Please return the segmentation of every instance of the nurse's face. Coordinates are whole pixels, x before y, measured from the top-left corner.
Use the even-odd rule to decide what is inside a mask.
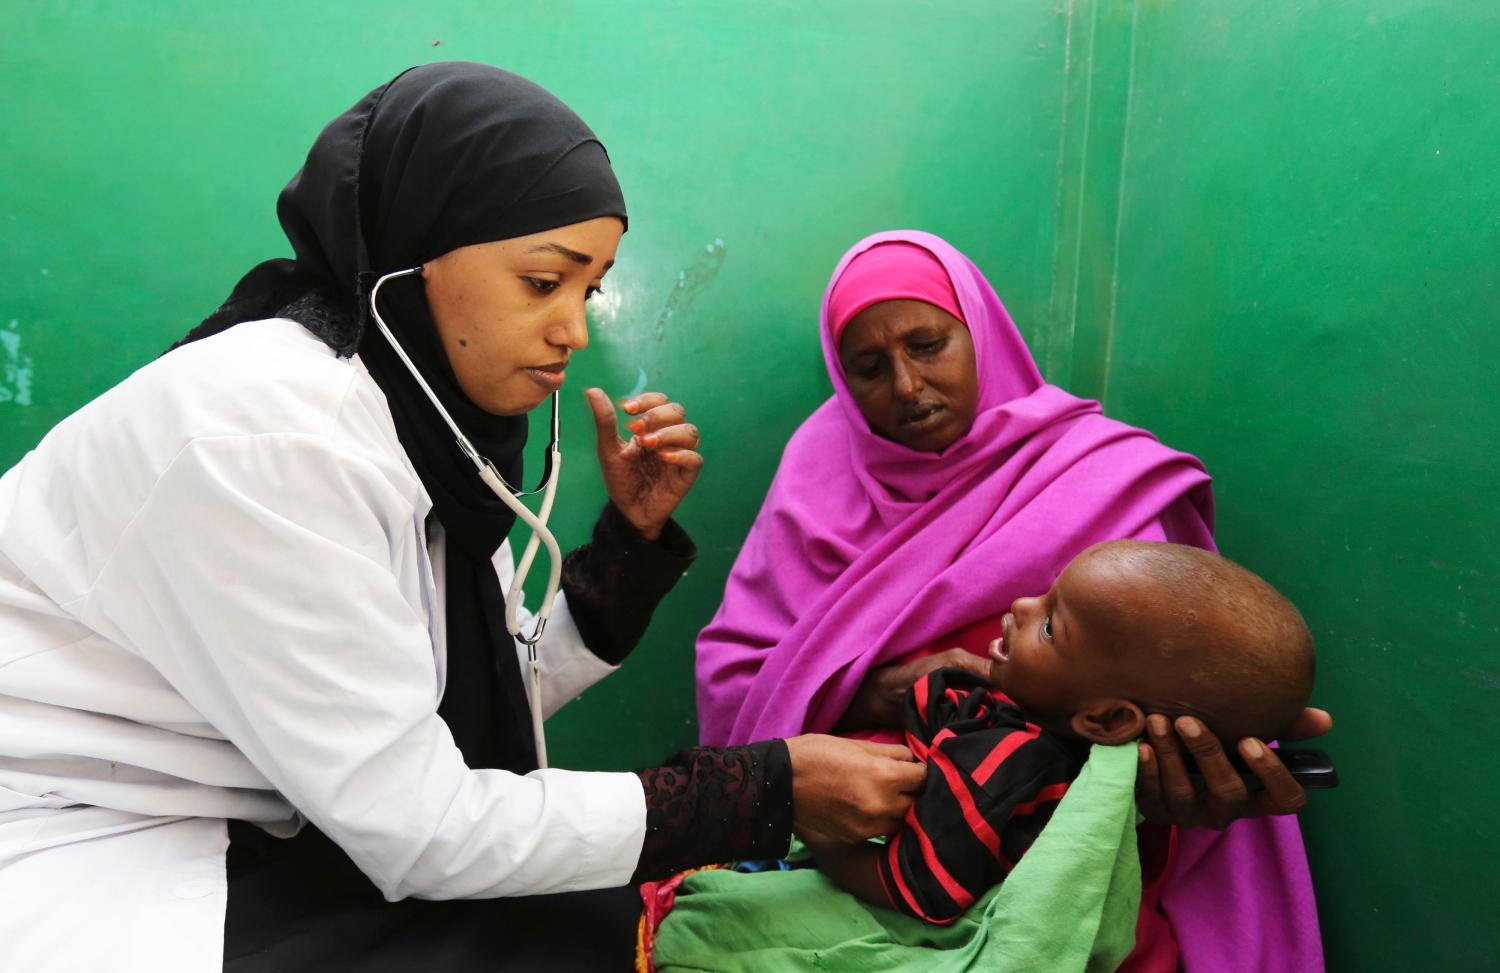
[[[458,248],[424,264],[423,271],[427,298],[440,338],[461,389],[477,406],[495,415],[518,415],[532,410],[562,385],[572,354],[588,345],[585,301],[600,289],[604,275],[613,264],[624,226],[616,217],[602,217],[525,236]]]
[[[875,303],[850,320],[840,338],[839,354],[847,386],[872,430],[881,436],[917,451],[939,452],[966,434],[974,422],[978,397],[976,364],[972,340],[966,324],[938,307],[918,300],[892,300]]]

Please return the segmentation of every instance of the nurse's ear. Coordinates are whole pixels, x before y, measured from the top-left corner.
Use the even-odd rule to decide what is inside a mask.
[[[1103,745],[1115,745],[1125,743],[1140,737],[1145,727],[1145,715],[1139,706],[1130,700],[1119,697],[1107,697],[1088,700],[1081,704],[1069,723],[1073,732],[1082,738]]]

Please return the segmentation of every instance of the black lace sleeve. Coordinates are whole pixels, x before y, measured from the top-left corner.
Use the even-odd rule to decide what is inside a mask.
[[[600,659],[615,666],[620,663],[640,641],[656,607],[696,558],[696,546],[679,525],[669,519],[657,541],[646,540],[613,505],[607,503],[594,528],[591,542],[569,553],[564,562],[560,581],[571,615],[586,646]]]
[[[638,771],[645,790],[647,812],[645,840],[633,882],[660,879],[687,868],[730,861],[781,857],[787,852],[792,828],[792,780],[790,755],[784,740],[773,740],[742,747],[688,749],[671,758],[665,766]]]

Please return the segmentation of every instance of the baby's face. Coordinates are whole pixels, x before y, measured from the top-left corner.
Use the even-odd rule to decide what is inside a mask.
[[[1130,680],[1125,650],[1117,644],[1105,621],[1122,611],[1124,594],[1116,569],[1088,555],[1075,559],[1043,596],[1016,599],[1002,623],[1002,638],[990,645],[992,683],[1035,719],[1053,723],[1069,719],[1085,701],[1095,697],[1120,695],[1122,685]]]
[[[1201,562],[1210,555],[1193,554],[1205,576],[1156,571],[1129,556],[1131,549],[1123,542],[1092,547],[1074,559],[1044,595],[1016,600],[1002,622],[1002,638],[990,646],[992,683],[1044,727],[1087,736],[1101,715],[1121,714],[1121,703],[1134,712],[1129,725],[1138,726],[1141,712],[1192,715],[1222,733],[1257,735],[1284,727],[1302,709],[1311,687],[1311,639],[1294,608],[1264,583],[1238,568],[1227,572],[1218,561]]]

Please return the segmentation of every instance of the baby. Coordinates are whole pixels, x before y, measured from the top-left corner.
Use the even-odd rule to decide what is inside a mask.
[[[1310,697],[1314,667],[1313,639],[1296,608],[1261,578],[1217,554],[1173,544],[1118,541],[1092,546],[1072,561],[1046,594],[1017,600],[1002,621],[1002,637],[990,645],[990,685],[960,669],[941,669],[917,681],[907,699],[907,744],[928,766],[926,785],[899,832],[887,845],[831,846],[807,835],[821,869],[862,899],[937,923],[953,922],[987,889],[1001,882],[1039,834],[1094,744],[1122,744],[1142,736],[1147,713],[1196,716],[1223,740],[1274,739],[1290,726]]]

